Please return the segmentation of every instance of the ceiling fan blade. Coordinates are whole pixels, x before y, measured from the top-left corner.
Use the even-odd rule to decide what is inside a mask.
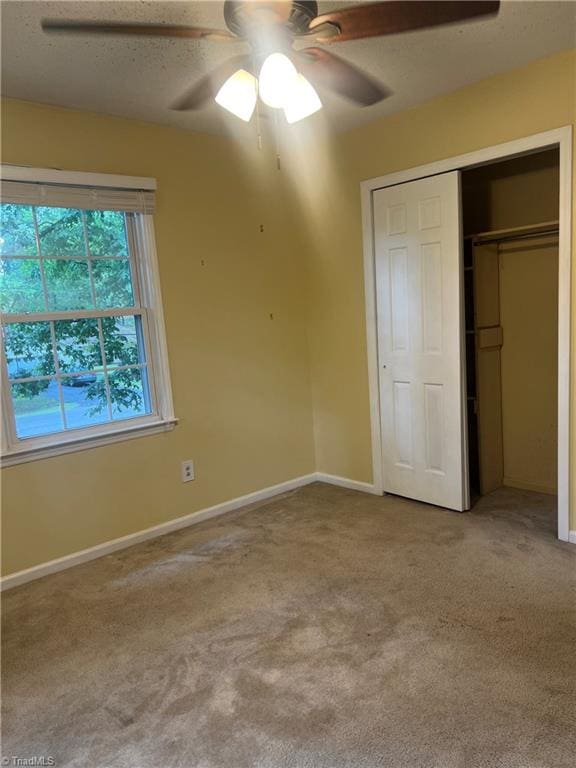
[[[200,79],[178,99],[171,105],[171,109],[179,111],[193,110],[201,108],[211,99],[215,97],[220,89],[227,79],[239,69],[251,70],[251,60],[250,56],[237,56],[228,60],[211,72]]]
[[[304,49],[295,56],[297,66],[304,76],[314,84],[325,87],[331,90],[361,106],[368,106],[376,103],[391,95],[391,91],[348,62],[323,49],[313,47]]]
[[[144,23],[120,22],[99,22],[52,19],[43,19],[41,24],[44,31],[51,32],[93,33],[100,34],[114,34],[134,36],[142,36],[195,39],[207,39],[220,42],[233,41],[237,42],[239,38],[224,30],[176,25]]]
[[[315,36],[315,40],[328,43],[394,34],[458,22],[479,17],[498,14],[500,2],[488,0],[404,0],[390,0],[386,2],[379,2],[349,7],[319,15],[309,23],[309,35]],[[312,35],[316,30],[318,35]]]

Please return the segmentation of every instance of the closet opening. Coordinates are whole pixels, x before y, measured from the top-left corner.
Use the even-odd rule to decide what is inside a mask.
[[[529,509],[542,524],[556,530],[558,455],[558,292],[559,150],[552,149],[462,171],[463,246],[468,444],[468,460],[471,506],[484,509],[495,508],[514,515],[515,508]]]

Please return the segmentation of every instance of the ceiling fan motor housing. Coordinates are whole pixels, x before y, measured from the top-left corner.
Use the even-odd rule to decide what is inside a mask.
[[[253,11],[260,9],[265,10],[267,3],[261,0],[257,6],[252,0],[225,0],[224,7],[224,17],[226,25],[231,32],[241,37],[245,36],[254,25],[258,23],[258,15]],[[318,15],[318,5],[316,0],[292,0],[290,12],[287,19],[282,19],[282,23],[292,34],[303,34],[307,31],[309,23]],[[269,2],[270,13],[274,13],[275,2]]]
[[[309,24],[318,14],[318,6],[316,0],[294,0],[292,4],[292,8],[288,24],[292,32],[298,34],[306,33]]]

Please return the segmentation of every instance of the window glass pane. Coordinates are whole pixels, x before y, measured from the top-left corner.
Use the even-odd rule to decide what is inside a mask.
[[[37,246],[33,218],[32,207],[12,204],[1,204],[0,209],[0,255],[26,255],[37,256]]]
[[[140,416],[151,412],[149,399],[148,388],[146,380],[147,374],[146,369],[134,368],[113,371],[109,376],[110,395],[112,404],[112,412],[114,420]]]
[[[42,435],[61,431],[63,427],[59,398],[58,385],[54,379],[49,381],[33,382],[12,385],[12,400],[14,408],[17,437],[22,438]]]
[[[109,414],[104,377],[104,374],[84,374],[79,376],[66,376],[62,378],[62,388],[67,426],[69,429],[89,426],[109,421]]]
[[[36,211],[41,252],[42,256],[74,256],[81,257],[86,256],[86,249],[82,211],[73,209],[44,207],[37,207]]]
[[[81,372],[101,369],[103,365],[97,319],[91,318],[87,319],[67,320],[55,321],[55,331],[60,369],[63,373]]]
[[[92,263],[92,268],[96,297],[96,303],[98,308],[129,307],[134,305],[130,265],[129,260],[95,259]]]
[[[68,208],[0,203],[0,308],[3,313],[24,315],[18,323],[5,322],[0,338],[7,362],[7,394],[11,399],[18,438],[31,438],[152,414],[149,373],[145,342],[147,329],[139,309],[134,308],[139,296],[136,274],[132,272],[129,233],[130,214],[118,211],[90,211]],[[94,310],[94,316],[106,310],[124,313],[110,317],[78,318],[79,310]],[[50,320],[43,319],[38,313],[49,313]]]
[[[36,323],[17,323],[6,325],[4,329],[5,351],[9,377],[12,379],[51,375],[55,373],[50,323],[46,322],[38,322]]]
[[[46,309],[40,269],[40,264],[38,260],[30,259],[1,259],[0,264],[0,307],[2,312],[11,313],[29,313],[42,311]]]
[[[120,317],[110,317],[102,318],[102,325],[106,363],[107,367],[145,363],[145,354],[142,334],[140,328],[141,318],[132,316],[122,316]]]
[[[128,257],[128,252],[124,213],[113,211],[87,211],[86,216],[89,250],[92,256],[113,256]]]
[[[93,308],[93,303],[87,261],[63,260],[47,260],[43,262],[50,311],[58,311]]]

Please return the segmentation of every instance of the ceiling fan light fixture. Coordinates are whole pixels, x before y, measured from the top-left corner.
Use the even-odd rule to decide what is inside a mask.
[[[258,91],[256,78],[244,69],[239,69],[230,77],[226,81],[222,86],[216,95],[215,100],[220,106],[246,122],[250,121],[256,105]]]
[[[240,69],[220,87],[223,80],[238,67],[251,70],[254,59],[258,60],[276,45],[287,52],[288,56],[278,52],[268,55],[261,68],[260,97],[269,107],[285,109],[287,120],[293,123],[322,107],[318,98],[308,97],[314,106],[300,115],[301,105],[291,94],[291,87],[299,77],[292,60],[315,82],[363,107],[371,106],[392,95],[389,90],[342,58],[316,46],[294,49],[293,41],[338,44],[348,41],[434,28],[469,20],[485,20],[498,14],[501,0],[471,0],[467,2],[422,2],[358,1],[352,6],[319,13],[317,0],[224,0],[224,19],[228,30],[166,23],[84,20],[64,18],[42,19],[41,28],[48,33],[79,33],[177,39],[205,40],[247,43],[252,49],[252,53],[235,56],[202,77],[171,106],[179,111],[200,109],[218,92],[215,98],[220,105],[244,121],[249,121],[258,101],[258,82],[248,71]],[[300,80],[299,91],[304,91]]]
[[[266,58],[260,70],[259,83],[259,95],[263,102],[271,108],[283,108],[296,84],[298,74],[296,69],[288,57],[281,53],[273,53]]]
[[[284,105],[284,112],[287,122],[291,124],[308,117],[322,108],[322,104],[316,91],[310,83],[302,74],[298,74],[296,81],[289,93],[289,97]]]

